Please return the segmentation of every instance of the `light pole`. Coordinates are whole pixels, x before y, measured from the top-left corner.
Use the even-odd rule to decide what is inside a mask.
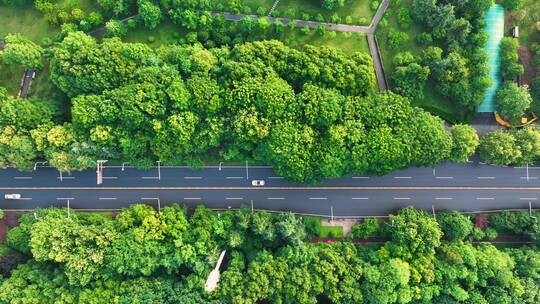
[[[130,163],[126,162],[123,162],[125,163],[122,163],[122,166],[121,171],[124,171],[125,169],[125,165]]]
[[[97,180],[97,185],[101,185],[103,182],[103,164],[108,161],[106,160],[97,160],[97,168],[96,172]]]
[[[333,210],[333,206],[331,206],[331,225],[334,226],[334,217]]]
[[[68,198],[67,203],[67,218],[70,219],[70,201]]]
[[[158,160],[157,162],[158,168],[158,180],[162,179],[161,178],[160,165],[161,161]]]
[[[432,210],[433,218],[436,219],[436,217],[434,205],[432,205]]]
[[[246,159],[246,180],[249,180],[249,171],[248,166],[248,162]]]
[[[159,216],[160,214],[161,206],[160,202],[160,198],[146,197],[142,197],[141,200],[153,200],[157,201],[158,211]]]
[[[46,162],[36,162],[34,165],[33,170],[35,171],[40,164],[43,166],[48,163]]]
[[[222,162],[219,162],[218,170],[221,171],[222,169]]]

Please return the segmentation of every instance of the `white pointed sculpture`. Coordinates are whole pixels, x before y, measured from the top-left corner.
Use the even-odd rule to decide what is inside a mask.
[[[214,269],[213,269],[209,275],[205,284],[205,291],[210,292],[212,292],[216,288],[219,281],[220,275],[219,269],[224,257],[226,251],[224,249],[221,254]]]

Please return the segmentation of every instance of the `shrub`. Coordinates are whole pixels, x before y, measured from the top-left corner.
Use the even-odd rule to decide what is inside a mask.
[[[471,236],[473,240],[482,240],[485,236],[485,234],[483,230],[477,227],[474,227],[472,231]]]
[[[380,4],[381,3],[377,0],[373,0],[375,1],[372,1],[370,5],[370,9],[373,11],[377,11],[378,8]]]
[[[156,38],[153,36],[149,36],[147,39],[148,42],[151,43],[155,42]]]
[[[433,39],[431,34],[426,32],[423,32],[417,36],[417,39],[418,43],[419,43],[426,46],[430,45],[433,43]]]
[[[258,15],[263,16],[267,14],[268,10],[264,7],[258,7],[256,12],[257,12]]]
[[[463,240],[471,234],[473,230],[473,223],[469,217],[455,211],[450,213],[444,213],[437,215],[437,220],[443,232],[445,239],[449,241],[456,241]]]
[[[353,22],[353,20],[351,16],[346,16],[345,19],[345,23],[348,24],[352,24]]]
[[[407,33],[398,31],[391,28],[388,34],[388,41],[387,39],[388,44],[391,49],[396,49],[402,46],[402,44],[409,40],[409,37]]]
[[[320,22],[324,22],[325,20],[323,15],[319,13],[315,16],[315,20]]]
[[[498,234],[496,230],[490,227],[489,227],[484,230],[485,235],[489,240],[493,240],[497,238],[498,236]]]
[[[367,238],[379,235],[381,233],[381,229],[380,224],[378,219],[374,218],[366,218],[360,223],[353,226],[352,229],[351,233],[353,237],[367,239]]]
[[[30,235],[29,231],[26,231],[20,227],[14,227],[9,230],[7,234],[6,243],[9,247],[20,252],[24,254],[30,254],[30,246],[29,248]]]

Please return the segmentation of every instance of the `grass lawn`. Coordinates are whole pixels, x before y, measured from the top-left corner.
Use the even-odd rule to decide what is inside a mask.
[[[18,92],[20,87],[20,83],[24,69],[22,66],[12,65],[8,65],[1,62],[0,59],[0,86],[5,87],[10,95],[16,96]]]
[[[315,237],[343,237],[344,235],[343,226],[322,226],[321,222],[323,218],[314,216],[303,216],[303,220],[305,225],[308,230],[314,233]]]
[[[398,5],[391,3],[384,17],[388,20],[388,24],[385,28],[380,26],[377,30],[377,37],[379,42],[382,59],[386,74],[390,81],[391,74],[394,70],[393,59],[398,52],[408,51],[417,57],[425,47],[417,43],[416,38],[422,31],[421,27],[413,23],[409,29],[400,29],[397,20],[397,10],[402,7],[407,8],[411,6],[412,0],[404,0]],[[474,113],[474,109],[468,109],[462,106],[449,102],[447,99],[436,92],[433,85],[428,82],[425,87],[424,96],[424,100],[412,100],[413,105],[423,108],[431,113],[439,116],[449,122],[470,122]],[[388,47],[386,43],[389,29],[391,28],[406,32],[409,36],[409,40],[405,43],[401,45],[399,49],[392,49]]]
[[[288,11],[291,10],[295,12],[296,18],[301,18],[303,13],[308,14],[311,16],[310,20],[315,20],[317,15],[321,14],[326,21],[331,21],[332,15],[337,14],[341,19],[340,23],[346,23],[345,18],[349,15],[352,19],[352,24],[368,25],[370,23],[374,13],[370,8],[371,0],[350,0],[346,1],[344,6],[335,10],[328,10],[323,8],[320,0],[281,0],[276,7],[274,16],[280,16],[289,17]]]
[[[179,41],[179,39],[189,32],[180,26],[172,23],[172,22],[168,20],[161,23],[157,28],[150,30],[143,27],[139,27],[133,30],[129,30],[127,36],[122,39],[125,42],[135,42],[144,43],[154,48],[158,47],[163,44],[171,44]],[[155,41],[151,42],[149,41],[149,37],[153,37]]]
[[[43,17],[43,15],[33,7],[33,1],[26,5],[12,6],[0,5],[0,38],[10,33],[20,33],[28,37],[36,43],[40,43],[43,37],[48,37],[52,38],[58,31],[58,29],[48,24]]]
[[[510,31],[513,26],[519,26],[520,35],[519,39],[521,44],[530,47],[534,43],[540,43],[540,32],[536,28],[536,23],[540,21],[540,1],[536,0],[524,0],[522,10],[519,10],[511,14],[513,18],[506,26],[506,29]]]
[[[337,32],[335,37],[331,37],[328,32],[322,37],[313,30],[306,35],[298,30],[290,31],[284,36],[283,42],[291,47],[299,49],[304,45],[309,44],[317,46],[326,46],[341,49],[346,53],[351,54],[355,52],[361,52],[370,53],[365,35],[360,33],[350,33],[353,35],[348,35],[347,33]]]

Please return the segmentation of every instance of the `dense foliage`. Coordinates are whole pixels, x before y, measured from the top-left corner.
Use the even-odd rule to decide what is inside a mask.
[[[511,81],[504,84],[499,88],[496,95],[497,105],[497,109],[499,113],[503,116],[510,117],[521,117],[525,112],[530,107],[532,102],[532,98],[527,85],[522,86],[518,86],[515,82]]]
[[[10,34],[5,37],[6,48],[0,53],[0,57],[6,64],[19,64],[27,68],[43,68],[42,54],[43,56],[43,49],[38,45],[37,45],[27,38],[19,34]]]
[[[153,50],[142,44],[123,43],[117,38],[105,39],[100,43],[80,32],[70,34],[51,50],[51,80],[71,98],[71,122],[60,124],[57,119],[59,111],[51,105],[40,107],[37,100],[19,101],[3,93],[0,122],[5,135],[0,147],[14,152],[3,153],[2,166],[15,165],[22,169],[29,168],[34,159],[46,158],[49,163],[63,171],[82,169],[93,165],[95,159],[121,159],[140,166],[147,166],[158,160],[171,164],[179,163],[200,166],[208,155],[218,155],[226,160],[252,160],[272,165],[277,173],[297,181],[310,182],[352,173],[385,173],[412,165],[423,166],[434,165],[460,151],[459,161],[466,159],[475,149],[457,148],[471,143],[459,142],[467,137],[451,136],[440,119],[412,106],[407,98],[392,93],[376,94],[371,58],[359,52],[348,56],[336,49],[306,46],[303,51],[292,49],[275,40],[240,44],[233,48],[205,49],[198,45],[188,46],[172,45]],[[30,107],[37,108],[27,115]]]
[[[103,303],[261,303],[316,303],[324,298],[331,303],[535,303],[540,297],[540,255],[535,247],[528,247],[500,250],[489,244],[473,245],[467,240],[473,225],[468,217],[455,213],[444,214],[436,220],[426,213],[410,208],[403,210],[383,224],[368,219],[362,229],[367,234],[383,233],[391,238],[384,245],[356,246],[348,241],[312,244],[295,237],[305,233],[301,219],[291,214],[275,215],[247,210],[217,213],[198,207],[192,215],[176,205],[164,208],[160,215],[145,205],[133,205],[112,219],[106,215],[73,213],[69,219],[65,210],[55,209],[39,210],[34,214],[23,214],[20,226],[9,231],[9,237],[28,248],[33,259],[21,265],[0,283],[0,303]],[[227,250],[218,289],[212,293],[203,292],[203,285],[221,250]],[[491,219],[499,227],[509,221]]]
[[[513,164],[518,165],[532,164],[540,158],[540,131],[536,125],[532,125],[518,130],[514,130],[509,132],[505,131],[496,131],[489,133],[481,138],[479,148],[480,157],[487,163],[499,165],[509,165]]]
[[[462,106],[472,106],[477,105],[482,101],[484,92],[489,85],[490,81],[488,76],[487,55],[484,48],[487,38],[485,33],[483,16],[487,8],[492,4],[492,0],[474,0],[454,1],[432,0],[413,0],[410,12],[413,19],[422,26],[425,31],[418,39],[423,43],[430,46],[424,51],[424,64],[430,69],[429,79],[441,95]]]
[[[512,81],[524,73],[524,68],[518,61],[519,57],[518,50],[519,46],[519,42],[516,38],[508,37],[504,37],[501,42],[500,46],[501,50],[501,76],[505,79]]]

